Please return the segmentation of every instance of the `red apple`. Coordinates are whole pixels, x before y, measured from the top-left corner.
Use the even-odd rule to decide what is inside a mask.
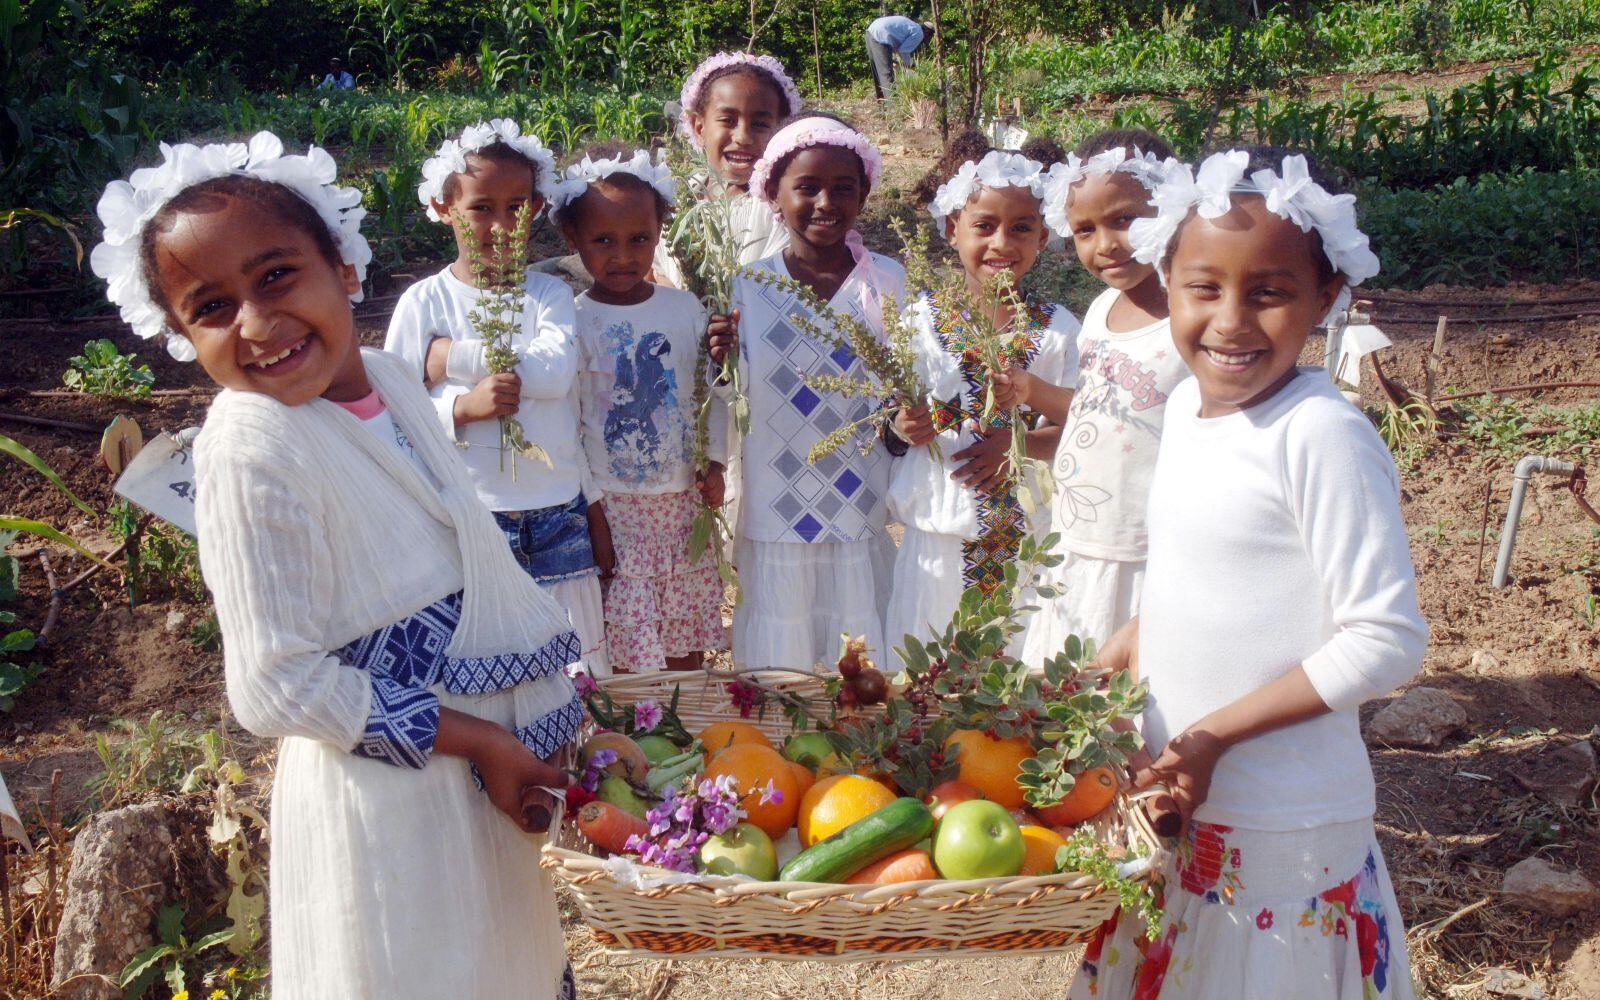
[[[948,780],[934,787],[924,802],[930,806],[936,822],[942,819],[946,812],[956,804],[976,799],[983,799],[982,794],[975,788],[958,780]]]

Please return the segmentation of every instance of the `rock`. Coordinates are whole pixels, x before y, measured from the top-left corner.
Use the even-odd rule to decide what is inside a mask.
[[[94,815],[77,835],[56,942],[52,984],[64,1000],[116,1000],[122,993],[111,985],[130,959],[153,942],[154,916],[166,897],[173,870],[171,816],[166,804],[153,801]]]
[[[1539,857],[1531,857],[1519,862],[1506,872],[1500,890],[1502,895],[1519,906],[1556,916],[1568,916],[1600,905],[1600,891],[1579,873],[1555,869]]]
[[[168,612],[165,621],[165,629],[168,634],[178,634],[183,627],[187,619],[185,612],[180,609],[174,609]]]
[[[1500,996],[1520,998],[1524,1000],[1543,1000],[1545,994],[1543,988],[1528,976],[1510,969],[1502,968],[1494,968],[1486,970],[1482,988],[1487,992]]]
[[[1480,675],[1487,675],[1497,672],[1500,666],[1498,659],[1491,653],[1485,650],[1478,650],[1472,654],[1469,663],[1470,671]]]
[[[1367,736],[1392,744],[1430,748],[1439,746],[1446,737],[1465,726],[1468,720],[1465,710],[1442,690],[1426,687],[1415,687],[1379,710],[1368,725]]]
[[[1569,744],[1520,763],[1512,771],[1512,777],[1527,791],[1556,804],[1576,806],[1586,801],[1597,780],[1597,761],[1595,749],[1589,741],[1585,740]]]

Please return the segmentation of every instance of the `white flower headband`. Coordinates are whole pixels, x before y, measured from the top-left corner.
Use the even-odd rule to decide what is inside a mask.
[[[465,128],[458,139],[446,140],[422,166],[423,181],[418,188],[418,196],[430,219],[437,222],[446,222],[433,208],[433,202],[443,202],[445,183],[451,175],[467,170],[467,156],[497,143],[503,143],[528,160],[535,168],[537,194],[548,202],[553,195],[556,173],[554,156],[535,135],[522,135],[520,126],[514,120],[501,118],[475,124]]]
[[[284,186],[311,205],[334,238],[342,261],[354,267],[360,282],[373,255],[359,228],[366,211],[360,207],[361,195],[357,188],[336,186],[337,164],[326,151],[312,145],[304,155],[284,155],[282,142],[270,132],[261,131],[246,143],[161,145],[162,164],[134,171],[128,179],[109,183],[96,209],[104,228],[104,240],[90,253],[91,270],[108,283],[107,296],[134,331],[146,339],[163,336],[168,353],[181,362],[195,359],[196,351],[189,341],[169,328],[165,311],[152,299],[139,256],[144,227],[167,203],[192,186],[224,176],[249,176]],[[350,300],[360,302],[363,294],[359,287]]]
[[[1155,265],[1164,285],[1160,265],[1181,223],[1192,208],[1203,218],[1217,218],[1229,212],[1233,194],[1261,195],[1268,210],[1307,232],[1316,231],[1331,267],[1346,278],[1346,286],[1332,312],[1342,311],[1349,298],[1349,289],[1378,274],[1380,265],[1356,219],[1354,194],[1332,194],[1310,178],[1307,161],[1301,153],[1284,157],[1280,173],[1267,168],[1252,172],[1247,181],[1244,176],[1249,164],[1249,154],[1239,149],[1208,156],[1195,174],[1184,164],[1171,171],[1152,199],[1158,210],[1156,217],[1136,219],[1129,230],[1135,259]]]
[[[1153,194],[1177,161],[1172,159],[1163,160],[1153,153],[1117,146],[1083,159],[1075,153],[1069,153],[1065,162],[1055,164],[1049,169],[1045,217],[1051,229],[1064,237],[1071,231],[1067,216],[1067,203],[1070,187],[1090,176],[1118,173],[1127,173]]]
[[[550,218],[555,221],[561,211],[586,193],[590,184],[619,173],[632,175],[654,189],[665,201],[669,207],[675,205],[676,182],[668,165],[652,158],[647,150],[637,150],[627,160],[619,156],[594,160],[586,154],[580,162],[568,166],[549,199]]]
[[[1037,200],[1044,201],[1050,181],[1050,175],[1046,174],[1041,163],[1017,153],[992,150],[979,161],[966,161],[947,182],[939,187],[929,209],[938,229],[942,234],[947,219],[958,212],[983,188],[992,189],[1007,186],[1027,188]],[[1064,235],[1065,229],[1050,225],[1051,230]]]
[[[798,114],[803,104],[798,89],[779,60],[769,55],[756,55],[746,52],[719,52],[703,60],[685,81],[680,94],[680,103],[683,113],[678,125],[681,133],[697,150],[702,147],[689,122],[688,115],[698,103],[707,80],[714,73],[732,67],[748,67],[768,75],[778,87],[787,106],[781,110],[780,119]]]

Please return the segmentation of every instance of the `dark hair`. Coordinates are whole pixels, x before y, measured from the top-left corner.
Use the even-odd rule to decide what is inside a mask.
[[[220,209],[225,199],[232,198],[245,202],[252,208],[309,235],[325,260],[336,269],[345,265],[335,235],[310,203],[286,186],[249,175],[226,175],[199,183],[183,191],[162,206],[144,227],[140,235],[139,260],[142,276],[154,302],[170,314],[171,306],[159,281],[156,257],[156,242],[160,236],[170,231],[180,214],[190,211],[214,211]]]
[[[1019,152],[1024,156],[1042,164],[1047,168],[1051,165],[1066,160],[1066,151],[1054,138],[1047,136],[1037,136],[1029,139],[1020,147]]]
[[[953,138],[937,162],[912,189],[912,198],[915,203],[924,206],[932,203],[939,187],[948,182],[966,161],[979,160],[993,149],[984,134],[968,127]]]
[[[601,180],[590,182],[591,187],[595,184],[607,184],[626,191],[644,193],[652,199],[655,207],[658,226],[664,226],[672,212],[672,207],[655,187],[631,173],[616,172]],[[610,159],[627,159],[633,155],[633,149],[620,143],[598,143],[586,148],[584,155],[593,160]],[[562,226],[573,225],[581,214],[581,206],[587,201],[589,194],[588,190],[561,208],[555,221]]]
[[[530,171],[530,183],[535,197],[539,197],[539,166],[514,148],[502,141],[497,141],[492,144],[466,154],[469,161],[467,170],[471,169],[470,159],[473,158],[510,165],[521,165]],[[443,202],[447,203],[456,197],[459,191],[459,183],[456,172],[447,176],[442,187],[441,196]]]
[[[775,196],[777,186],[786,170],[798,154],[813,147],[802,147],[789,151],[773,164],[767,179],[765,193],[769,199]],[[795,121],[805,118],[820,118],[832,121],[858,132],[860,131],[852,122],[836,114],[817,111],[808,111],[801,114],[791,116],[780,124],[779,130]],[[857,157],[863,192],[870,193],[871,186],[865,164]],[[854,151],[844,150],[854,156]]]
[[[1335,179],[1320,166],[1312,154],[1291,148],[1259,145],[1255,146],[1224,146],[1206,153],[1241,149],[1249,155],[1245,176],[1259,170],[1269,169],[1281,174],[1283,161],[1287,156],[1300,155],[1305,157],[1308,177],[1331,194],[1345,193],[1344,185]],[[1337,273],[1323,248],[1320,234],[1314,228],[1305,234],[1311,241],[1314,261],[1317,267],[1319,284],[1326,285],[1336,277]],[[1159,266],[1164,270],[1170,267],[1172,257],[1187,221],[1187,217],[1179,223],[1168,244]]]
[[[769,87],[777,97],[780,119],[793,116],[801,110],[797,107],[791,107],[786,90],[772,74],[759,66],[747,63],[740,63],[719,68],[708,75],[703,81],[695,97],[694,105],[686,110],[703,116],[711,89],[716,83],[739,75],[746,75]]]
[[[1171,146],[1157,135],[1144,129],[1112,129],[1096,133],[1079,142],[1072,152],[1083,159],[1120,147],[1130,151],[1136,147],[1141,153],[1152,153],[1163,159],[1175,156]]]

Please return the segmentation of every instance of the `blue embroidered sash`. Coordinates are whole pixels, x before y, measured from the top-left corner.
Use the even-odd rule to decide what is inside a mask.
[[[437,732],[440,708],[437,696],[427,689],[437,685],[454,694],[479,694],[500,691],[555,674],[581,658],[581,645],[575,632],[565,631],[535,651],[458,659],[445,653],[461,617],[461,595],[457,592],[406,618],[382,628],[337,650],[335,656],[373,675],[372,706],[366,729],[355,753],[401,766],[419,768],[427,763]],[[582,719],[582,702],[576,696],[564,706],[514,729],[519,740],[540,756],[546,758],[575,737]]]

